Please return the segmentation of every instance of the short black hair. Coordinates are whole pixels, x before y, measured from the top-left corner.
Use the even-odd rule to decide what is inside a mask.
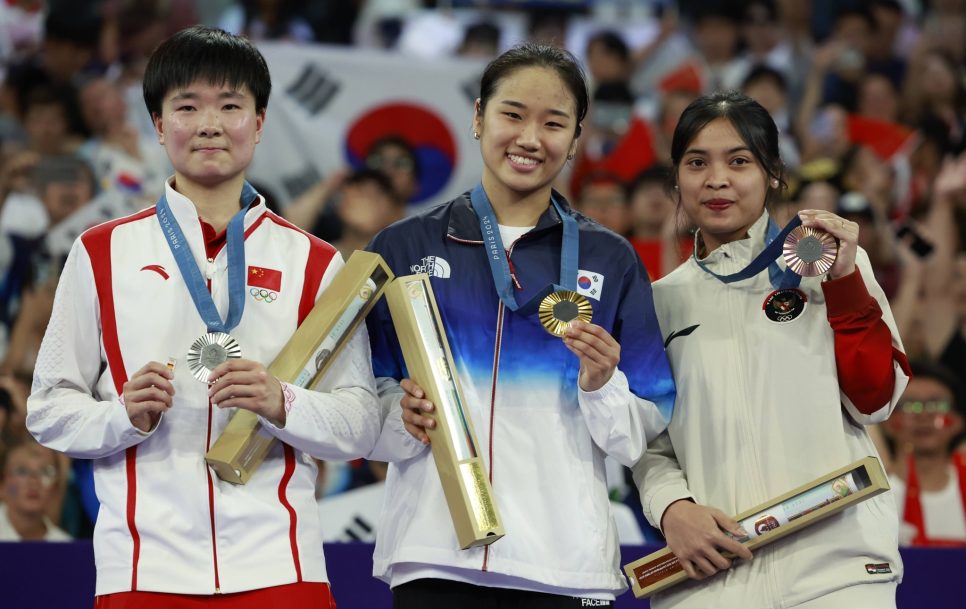
[[[878,25],[871,10],[867,5],[860,4],[854,5],[846,5],[836,12],[834,19],[834,23],[836,27],[843,20],[849,18],[858,18],[865,22],[871,32],[877,31]]]
[[[614,31],[610,30],[603,30],[591,36],[587,43],[588,52],[592,45],[599,44],[609,54],[617,56],[623,62],[627,62],[630,57],[630,51],[627,44],[621,35]]]
[[[672,172],[671,168],[663,164],[655,164],[639,172],[627,185],[627,196],[629,200],[638,190],[648,185],[658,185],[669,191],[671,187]]]
[[[787,80],[781,72],[771,67],[764,64],[759,64],[750,71],[742,82],[742,90],[746,90],[750,86],[759,81],[766,80],[772,81],[783,93],[787,93]]]
[[[391,134],[380,138],[371,143],[365,154],[365,159],[367,162],[381,154],[384,149],[390,147],[396,147],[403,150],[408,155],[412,162],[412,170],[413,174],[417,180],[421,177],[421,167],[417,153],[410,141],[399,135]]]
[[[369,183],[373,184],[380,192],[391,200],[396,206],[401,206],[405,203],[394,188],[391,179],[382,171],[376,169],[364,168],[353,172],[343,181],[342,186],[357,186]]]
[[[150,57],[143,80],[143,95],[148,110],[152,117],[160,114],[164,97],[175,88],[185,87],[199,80],[218,85],[226,85],[236,88],[247,87],[255,98],[255,109],[259,114],[266,109],[271,88],[271,81],[268,67],[263,57],[250,41],[216,28],[198,25],[183,29],[160,44]]]

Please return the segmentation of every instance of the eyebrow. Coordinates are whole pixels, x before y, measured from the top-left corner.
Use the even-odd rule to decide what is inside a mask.
[[[196,93],[188,91],[183,91],[171,97],[171,101],[191,100],[198,99],[199,95]],[[237,91],[224,91],[218,94],[218,99],[240,99],[245,97],[244,93]]]
[[[689,154],[708,155],[709,151],[705,149],[691,148],[686,150],[684,154]],[[737,152],[751,152],[750,148],[746,146],[739,146],[727,150],[726,153],[729,154],[733,154]]]
[[[521,102],[512,100],[501,100],[499,103],[522,109],[527,109],[527,106]],[[551,114],[558,116],[564,117],[569,119],[571,116],[568,112],[561,110],[552,108],[547,111]]]

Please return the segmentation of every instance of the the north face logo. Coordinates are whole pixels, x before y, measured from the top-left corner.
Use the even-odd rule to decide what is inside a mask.
[[[449,263],[443,258],[435,256],[428,256],[421,259],[421,264],[415,264],[410,266],[411,273],[425,273],[433,277],[444,278],[450,278],[451,270]]]

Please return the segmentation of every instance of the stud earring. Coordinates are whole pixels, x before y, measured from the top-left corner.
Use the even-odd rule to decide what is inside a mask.
[[[779,184],[779,181],[776,179],[772,181],[772,187],[774,188],[778,188]]]
[[[473,133],[473,137],[475,140],[479,140],[480,139],[480,135],[479,132],[474,130]]]
[[[571,160],[571,161],[575,159],[575,153],[572,153],[567,155],[567,160]]]

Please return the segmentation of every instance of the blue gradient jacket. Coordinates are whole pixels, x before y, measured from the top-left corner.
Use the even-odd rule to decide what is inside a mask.
[[[459,550],[431,453],[404,430],[400,418],[398,380],[407,375],[386,302],[380,302],[368,319],[374,370],[385,406],[392,408],[372,458],[390,461],[385,506],[374,555],[374,575],[396,585],[417,577],[434,576],[480,584],[568,593],[590,592],[619,593],[626,585],[619,569],[616,531],[610,511],[604,471],[605,454],[630,467],[641,457],[649,441],[668,425],[676,393],[655,315],[647,272],[626,240],[562,205],[579,225],[578,288],[593,304],[593,320],[621,343],[621,362],[612,379],[598,391],[586,392],[578,389],[579,361],[559,339],[544,331],[535,314],[524,316],[510,310],[499,300],[484,249],[479,223],[467,193],[451,202],[400,221],[381,232],[367,248],[382,255],[397,276],[426,271],[430,276],[481,453],[490,475],[507,536],[486,548]],[[532,230],[507,247],[517,286],[517,302],[523,302],[559,277],[562,222],[551,205]]]

